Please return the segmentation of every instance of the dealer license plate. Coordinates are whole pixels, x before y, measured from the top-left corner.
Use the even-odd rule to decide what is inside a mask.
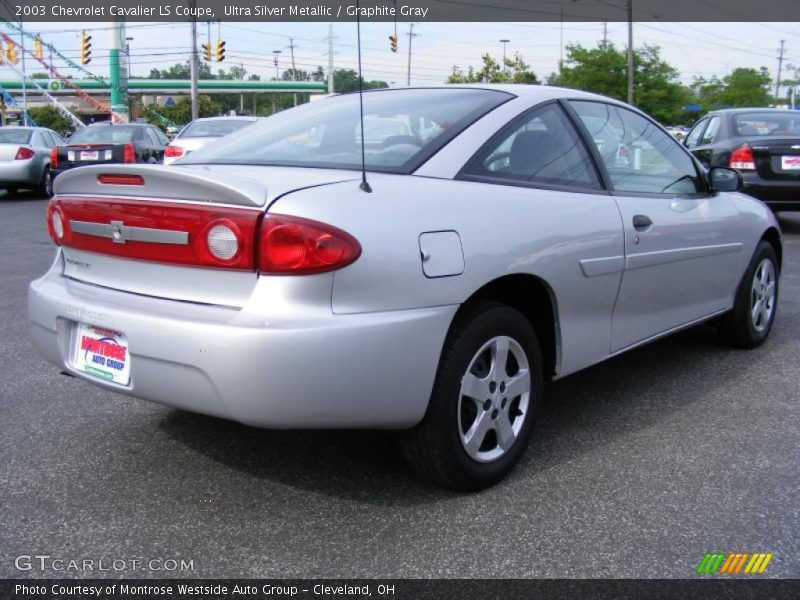
[[[781,165],[783,170],[800,170],[800,156],[781,156]]]
[[[81,160],[98,160],[99,156],[98,151],[82,151],[81,154]]]
[[[79,322],[73,350],[73,362],[77,369],[95,377],[126,386],[130,380],[130,359],[128,351],[128,342],[126,336],[119,332]]]

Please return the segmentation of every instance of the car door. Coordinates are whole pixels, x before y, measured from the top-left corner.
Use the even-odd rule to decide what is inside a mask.
[[[608,103],[591,101],[570,101],[579,121],[603,119],[605,136],[613,135],[630,151],[627,164],[611,156],[597,152],[601,168],[617,203],[624,227],[625,245],[625,261],[622,280],[612,319],[611,351],[616,352],[663,333],[730,308],[741,261],[741,250],[739,216],[731,198],[725,194],[712,195],[707,192],[703,176],[685,149],[651,120],[632,110]]]
[[[690,149],[691,153],[707,168],[714,166],[722,166],[715,164],[714,158],[718,153],[717,149],[721,138],[721,128],[723,121],[720,115],[715,115],[708,118],[706,125],[701,134],[695,141]]]

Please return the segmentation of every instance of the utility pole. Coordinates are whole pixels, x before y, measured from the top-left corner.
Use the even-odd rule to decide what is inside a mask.
[[[22,19],[20,19],[20,31],[22,71],[23,76],[22,81],[23,109],[23,125],[28,126],[28,116],[27,112],[28,108],[27,102],[26,75],[25,39]]]
[[[506,73],[507,70],[506,65],[506,45],[511,41],[508,39],[501,39],[500,42],[503,46],[503,64],[502,62],[503,69],[503,73]]]
[[[292,81],[295,82],[296,80],[296,74],[294,52],[294,48],[296,47],[293,43],[293,38],[290,37],[290,43],[289,47],[291,56],[292,72]],[[297,92],[293,93],[293,98],[294,106],[297,106]]]
[[[409,37],[408,52],[407,77],[407,86],[411,86],[411,66],[412,48],[412,44],[413,38],[418,36],[418,34],[413,33],[414,24],[412,21],[409,25],[409,31],[406,35]]]
[[[608,21],[604,21],[603,24],[603,34],[602,47],[605,49],[607,45],[608,41]]]
[[[274,59],[275,73],[276,73],[275,78],[276,81],[279,81],[279,55],[280,55],[282,51],[280,50],[273,50]]]
[[[198,65],[197,36],[196,0],[189,0],[190,7],[193,15],[191,21],[191,45],[190,68],[190,77],[191,81],[190,85],[191,109],[192,120],[196,120],[199,116],[198,87]]]
[[[328,46],[328,94],[335,94],[334,73],[334,43],[333,22],[329,23]]]
[[[628,104],[633,104],[634,98],[634,71],[633,36],[633,19],[632,0],[627,0],[628,33],[627,64],[627,100]]]
[[[779,94],[780,84],[781,82],[782,66],[784,55],[784,50],[785,40],[780,40],[780,46],[778,58],[778,66],[776,82],[775,89],[775,105],[778,105]]]

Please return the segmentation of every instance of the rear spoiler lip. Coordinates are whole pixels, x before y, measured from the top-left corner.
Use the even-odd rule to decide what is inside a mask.
[[[182,169],[160,165],[124,164],[106,164],[79,167],[65,171],[54,179],[54,195],[80,195],[131,198],[148,198],[167,201],[186,201],[210,204],[223,204],[263,208],[268,201],[267,186],[259,181],[238,175],[234,177],[215,171],[209,175],[204,174],[201,169]],[[135,174],[141,176],[146,183],[142,186],[99,184],[97,177],[102,174]]]

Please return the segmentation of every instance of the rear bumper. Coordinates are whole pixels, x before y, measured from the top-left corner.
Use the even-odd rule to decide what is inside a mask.
[[[80,283],[62,276],[58,259],[51,272],[29,285],[29,314],[34,345],[43,356],[58,367],[103,388],[182,409],[230,419],[255,426],[281,428],[401,428],[413,426],[423,417],[430,395],[444,338],[457,306],[347,315],[313,313],[304,319],[301,305],[293,316],[264,317],[255,306],[234,309],[145,297]],[[121,331],[128,337],[132,378],[128,387],[106,382],[76,370],[72,356],[73,339],[78,321]]]
[[[39,184],[42,174],[42,166],[34,160],[27,160],[25,161],[10,161],[0,162],[0,188],[4,184],[24,184],[35,185]]]
[[[755,174],[743,173],[743,186],[741,191],[762,201],[775,210],[800,210],[800,181],[795,182],[783,180],[773,181],[762,179]]]

